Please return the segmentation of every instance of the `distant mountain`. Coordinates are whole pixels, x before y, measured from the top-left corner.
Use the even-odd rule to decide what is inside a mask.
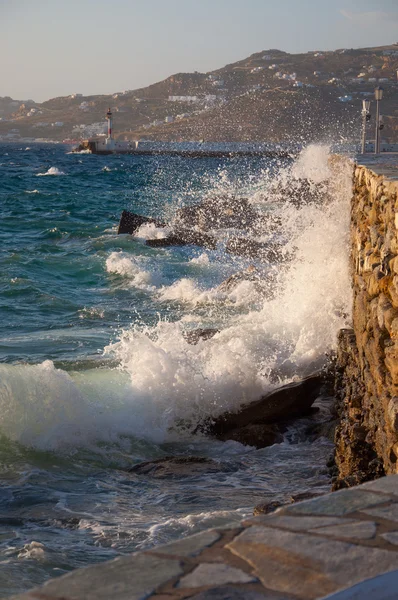
[[[256,141],[289,141],[358,138],[361,116],[362,99],[372,99],[375,85],[384,86],[384,96],[381,107],[385,125],[382,137],[398,139],[398,107],[397,96],[398,44],[376,48],[346,49],[325,52],[317,51],[300,54],[292,54],[273,49],[256,53],[245,59],[208,73],[178,73],[145,88],[124,91],[111,95],[83,96],[79,94],[51,99],[40,104],[31,100],[19,102],[8,98],[0,98],[0,136],[50,139],[59,140],[70,138],[78,140],[99,135],[105,131],[105,113],[110,106],[114,115],[114,136],[124,139]]]

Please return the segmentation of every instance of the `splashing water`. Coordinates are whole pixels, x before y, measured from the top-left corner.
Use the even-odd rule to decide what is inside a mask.
[[[332,445],[324,439],[311,443],[299,435],[307,420],[286,434],[284,442],[262,450],[203,438],[193,433],[199,421],[239,407],[276,386],[320,369],[335,346],[337,331],[350,319],[350,288],[348,264],[348,233],[351,174],[349,166],[336,167],[326,146],[309,146],[296,161],[194,161],[153,157],[98,157],[61,153],[59,147],[22,153],[26,162],[17,174],[12,152],[2,173],[16,187],[3,200],[4,215],[0,227],[5,254],[0,257],[2,284],[0,362],[0,463],[4,485],[3,514],[24,521],[0,538],[0,555],[7,594],[20,592],[64,571],[176,538],[211,526],[239,520],[252,512],[253,505],[264,500],[287,500],[291,494],[308,490],[325,491],[329,482],[323,466]],[[240,230],[210,230],[219,243],[216,251],[198,248],[148,248],[144,240],[165,238],[172,229],[145,225],[133,236],[116,236],[115,224],[123,207],[171,223],[179,207],[200,202],[203,198],[227,193],[246,198],[261,217],[250,237],[282,249],[285,261],[266,262],[225,253],[228,239],[247,236]],[[196,454],[236,465],[236,470],[223,475],[201,475],[181,481],[153,481],[130,475],[124,470],[136,462],[170,454]],[[219,330],[212,338],[190,346],[185,332],[206,326]],[[229,287],[221,283],[237,272],[250,272],[252,266],[259,277],[239,280]],[[65,178],[35,177],[47,164],[59,164],[42,175],[68,173]],[[62,236],[48,236],[48,230],[63,231]]]
[[[11,439],[44,449],[51,449],[112,440],[130,434],[158,442],[174,439],[176,422],[191,423],[193,429],[204,416],[216,417],[227,410],[236,410],[243,404],[256,399],[273,386],[276,373],[281,384],[290,381],[294,375],[303,376],[323,367],[326,353],[334,347],[337,332],[344,324],[349,313],[350,297],[347,258],[347,240],[349,172],[341,173],[337,179],[330,166],[328,148],[312,147],[305,151],[294,165],[279,172],[279,181],[306,177],[310,182],[327,186],[328,194],[326,204],[304,203],[298,207],[286,201],[272,207],[282,222],[280,237],[293,257],[290,264],[282,266],[273,285],[274,299],[262,301],[259,309],[232,315],[224,319],[223,328],[214,338],[190,347],[183,335],[186,318],[170,321],[163,318],[151,327],[136,324],[122,332],[119,340],[105,347],[104,352],[120,363],[117,369],[73,374],[60,371],[47,361],[41,365],[29,367],[3,366],[0,400],[2,411],[2,429]],[[217,288],[202,289],[196,279],[181,277],[166,287],[150,273],[150,262],[142,269],[142,259],[119,251],[110,253],[106,260],[106,270],[132,281],[134,286],[153,293],[158,302],[181,302],[192,306],[217,305],[228,300],[228,295],[220,293]],[[229,295],[230,304],[240,305],[249,294],[251,284],[246,282]],[[149,224],[140,229],[138,237],[161,231]],[[208,267],[209,256],[201,254],[195,262]],[[17,415],[21,409],[27,418],[22,424],[17,424]],[[264,198],[263,210],[269,209],[269,199]],[[263,235],[272,241],[273,236],[264,231]]]

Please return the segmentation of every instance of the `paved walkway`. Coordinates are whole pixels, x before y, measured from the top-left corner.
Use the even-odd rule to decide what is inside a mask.
[[[317,599],[329,596],[338,600],[382,600],[398,598],[398,474],[369,483],[284,507],[272,514],[248,519],[238,528],[213,529],[149,551],[118,558],[112,561],[72,572],[25,594],[14,596],[14,600],[140,600],[148,598],[156,600],[271,600]],[[335,593],[360,583],[350,591]],[[373,580],[362,582],[383,575]]]

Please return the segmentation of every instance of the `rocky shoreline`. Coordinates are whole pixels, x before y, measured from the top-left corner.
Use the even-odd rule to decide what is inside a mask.
[[[351,230],[353,287],[354,295],[353,328],[339,331],[337,356],[330,363],[329,373],[334,370],[334,402],[329,419],[311,426],[307,435],[334,437],[335,451],[328,464],[334,490],[354,486],[396,472],[398,453],[398,382],[396,364],[398,328],[397,256],[398,252],[396,210],[398,185],[392,174],[396,177],[397,169],[386,156],[376,164],[355,166],[353,186]],[[198,430],[224,441],[230,439],[259,448],[281,442],[284,432],[293,420],[308,415],[314,402],[329,379],[320,373],[280,388],[234,413],[222,415],[218,419],[200,424]],[[262,217],[249,207],[245,199],[228,196],[207,199],[198,205],[180,209],[172,225],[173,232],[157,240],[147,240],[147,244],[160,246],[194,244],[212,248],[218,244],[208,231],[225,227],[239,228],[246,233],[244,238],[230,238],[226,250],[247,257],[272,260],[275,255],[283,256],[283,249],[259,243],[249,238]],[[317,187],[310,189],[306,181],[300,181],[290,190],[274,190],[294,203],[319,203],[323,194]],[[133,233],[144,223],[152,223],[159,227],[170,226],[157,220],[123,211],[118,233]],[[233,275],[219,287],[232,287],[236,281],[256,278],[261,283],[255,268],[251,267],[246,271]],[[217,328],[187,332],[186,340],[194,344],[218,334]],[[269,220],[269,230],[278,231],[278,221]]]

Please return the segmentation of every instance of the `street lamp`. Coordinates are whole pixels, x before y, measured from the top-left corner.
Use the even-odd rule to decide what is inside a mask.
[[[375,154],[380,153],[380,108],[379,104],[382,99],[383,95],[383,88],[379,86],[375,88],[376,111],[376,123],[375,142],[375,146],[374,150]]]
[[[363,100],[362,103],[362,144],[361,153],[365,155],[366,149],[366,124],[370,119],[370,101],[368,100]]]

